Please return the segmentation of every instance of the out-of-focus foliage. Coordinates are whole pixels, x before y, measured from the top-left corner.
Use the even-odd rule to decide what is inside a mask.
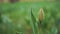
[[[0,34],[55,34],[59,33],[60,34],[59,31],[60,33],[60,4],[56,2],[19,2],[15,3],[11,4],[13,3],[5,3],[7,4],[3,3],[2,4],[1,8],[2,7],[1,11],[2,10],[0,14],[1,14],[0,21],[1,22],[0,25]],[[44,24],[41,25],[39,21],[39,17],[38,19],[39,15],[38,13],[41,7],[42,9],[43,7],[44,13],[44,20],[41,22]],[[31,7],[32,9],[34,11],[31,11]],[[39,29],[39,27],[40,27],[40,28]]]

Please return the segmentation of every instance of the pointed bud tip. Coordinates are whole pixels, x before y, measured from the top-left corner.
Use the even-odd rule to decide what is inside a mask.
[[[44,13],[43,8],[40,8],[39,15],[39,19],[41,22],[44,18]]]

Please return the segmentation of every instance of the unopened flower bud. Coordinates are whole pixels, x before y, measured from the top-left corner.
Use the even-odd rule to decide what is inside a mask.
[[[44,18],[44,12],[42,7],[39,12],[39,19],[41,22]]]

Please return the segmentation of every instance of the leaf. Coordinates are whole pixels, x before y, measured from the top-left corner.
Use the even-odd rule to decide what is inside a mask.
[[[36,22],[36,18],[34,16],[32,12],[32,8],[31,10],[31,18],[33,22]]]
[[[31,23],[33,31],[33,34],[38,34],[38,26],[36,24],[36,19],[33,14],[32,12],[32,8],[31,11]]]

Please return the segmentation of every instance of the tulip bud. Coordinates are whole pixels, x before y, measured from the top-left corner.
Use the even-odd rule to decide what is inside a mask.
[[[42,7],[39,12],[39,20],[42,21],[43,21],[44,17],[44,12]]]
[[[44,12],[42,7],[39,12],[39,21],[38,25],[39,29],[41,27],[43,27],[43,23],[42,23],[44,19]]]

